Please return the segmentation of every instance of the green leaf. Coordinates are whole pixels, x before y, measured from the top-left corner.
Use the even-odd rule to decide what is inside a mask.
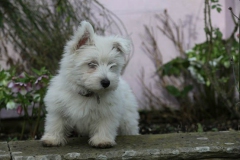
[[[225,83],[228,82],[229,78],[230,77],[223,77],[219,79],[219,82]]]
[[[70,16],[68,16],[65,21],[68,23],[70,22]]]
[[[205,27],[204,30],[206,33],[209,33],[209,28]]]
[[[57,6],[57,9],[56,7],[57,12],[61,12],[61,6]]]
[[[218,130],[218,128],[212,128],[212,131],[217,132]]]
[[[223,63],[224,67],[229,68],[230,66],[230,62],[228,61],[226,61]]]
[[[177,58],[174,59],[162,66],[159,70],[162,70],[162,74],[163,76],[166,75],[170,76],[171,75],[179,76],[180,74],[183,70],[187,70],[187,68],[188,68],[190,64],[188,60],[189,59],[185,59],[177,57]]]
[[[41,73],[39,70],[32,68],[32,71],[38,75],[42,74]]]
[[[187,95],[189,92],[190,91],[194,88],[193,87],[192,85],[187,85],[189,86],[184,87],[183,91],[181,91],[181,96],[183,96],[183,97]]]
[[[209,87],[211,83],[208,79],[206,82],[207,87],[208,85]]]
[[[197,123],[198,128],[197,131],[198,132],[203,132],[203,128],[201,124],[199,123]]]
[[[222,9],[221,8],[217,8],[217,12],[220,13]]]
[[[181,95],[181,93],[175,86],[169,85],[167,86],[166,87],[167,91],[172,95],[176,97],[180,97]]]

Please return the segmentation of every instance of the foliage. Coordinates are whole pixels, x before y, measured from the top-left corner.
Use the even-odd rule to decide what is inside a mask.
[[[152,105],[162,105],[163,109],[170,116],[188,121],[199,121],[206,118],[216,118],[220,117],[231,118],[235,117],[240,118],[240,113],[239,106],[237,106],[236,92],[234,84],[234,77],[238,77],[238,75],[231,75],[232,69],[236,70],[236,65],[238,62],[239,54],[238,47],[239,43],[236,39],[236,33],[239,25],[235,22],[235,27],[232,32],[231,36],[227,39],[223,39],[221,31],[217,28],[213,28],[211,21],[211,9],[216,9],[217,13],[221,11],[221,6],[218,2],[218,0],[205,0],[204,17],[206,41],[200,44],[196,44],[192,49],[188,50],[184,49],[184,42],[181,37],[182,33],[181,28],[174,23],[169,16],[166,10],[163,16],[156,16],[164,26],[158,28],[163,34],[171,40],[179,52],[180,56],[172,60],[165,64],[162,64],[162,54],[158,48],[158,44],[151,33],[148,27],[145,27],[149,37],[153,43],[145,44],[145,47],[148,54],[153,61],[155,65],[159,79],[158,83],[161,90],[167,92],[163,94],[162,98],[159,96],[152,96],[151,90],[147,89],[145,93],[150,102],[156,102]],[[169,107],[169,103],[165,102],[169,97],[175,99],[176,104],[180,106],[179,111],[172,111]],[[151,45],[155,50],[150,49]]]
[[[39,130],[39,125],[42,118],[45,114],[45,108],[43,100],[50,77],[49,72],[44,68],[40,69],[42,70],[37,70],[33,69],[34,75],[31,75],[24,73],[16,77],[15,69],[7,70],[9,71],[4,70],[0,71],[0,106],[9,110],[15,110],[19,115],[24,117],[24,123],[22,127],[21,139],[24,133],[25,129],[26,122],[31,128],[31,137],[33,138]]]
[[[33,67],[40,70],[44,66],[53,74],[58,68],[58,63],[62,55],[65,43],[70,37],[75,27],[77,27],[82,20],[87,20],[95,27],[95,31],[99,34],[105,34],[105,32],[112,32],[113,30],[122,34],[126,34],[126,30],[120,20],[111,12],[103,6],[96,0],[88,1],[90,0],[75,0],[71,1],[61,0],[16,0],[0,0],[0,40],[4,50],[0,50],[0,57],[8,57],[4,60],[9,66],[18,65],[18,70],[24,70],[28,72],[28,68]],[[15,59],[10,57],[7,53],[3,54],[7,49],[9,42],[13,45],[15,53],[19,55],[20,59],[17,63]]]

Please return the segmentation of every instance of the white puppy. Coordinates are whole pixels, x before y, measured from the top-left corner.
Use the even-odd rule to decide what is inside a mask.
[[[90,23],[83,21],[77,29],[70,41],[68,41],[65,47],[63,57],[60,63],[60,69],[57,75],[51,81],[45,99],[44,99],[47,111],[45,126],[45,132],[41,140],[44,146],[57,146],[66,144],[66,137],[73,128],[76,128],[80,135],[87,135],[90,137],[89,144],[94,147],[105,148],[111,147],[116,144],[115,141],[116,134],[125,135],[138,135],[138,123],[139,115],[137,109],[137,102],[130,88],[120,76],[123,67],[125,63],[125,55],[129,53],[131,44],[129,40],[124,39],[117,36],[104,37],[95,34],[93,28]]]

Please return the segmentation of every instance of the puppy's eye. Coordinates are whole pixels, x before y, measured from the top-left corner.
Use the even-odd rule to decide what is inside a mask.
[[[109,65],[111,69],[115,67],[116,66],[118,65],[115,63],[110,63]]]
[[[114,46],[112,49],[112,50],[115,49],[116,49],[117,52],[122,52],[122,50],[118,47]]]
[[[88,63],[89,68],[96,68],[97,66],[97,64],[93,62],[89,62],[91,63]]]

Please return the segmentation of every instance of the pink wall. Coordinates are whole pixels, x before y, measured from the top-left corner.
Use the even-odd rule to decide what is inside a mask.
[[[204,26],[204,16],[203,12],[204,6],[204,0],[135,0],[99,0],[103,5],[114,13],[122,20],[125,25],[132,40],[134,45],[134,55],[131,60],[125,71],[124,76],[123,74],[124,79],[128,81],[132,88],[139,101],[144,98],[142,92],[142,88],[139,79],[142,70],[146,71],[145,72],[145,82],[149,85],[153,85],[154,67],[151,61],[148,57],[143,51],[142,42],[146,40],[144,37],[144,25],[152,26],[159,44],[159,48],[163,54],[163,59],[165,63],[175,57],[177,53],[174,47],[170,41],[156,30],[157,20],[153,17],[157,14],[162,14],[166,8],[168,13],[174,20],[177,24],[181,22],[185,25],[184,30],[187,36],[189,35],[188,23],[189,25],[191,22],[192,28],[190,29],[196,32],[196,38],[186,38],[185,40],[187,47],[188,45],[190,49],[194,44],[202,42],[205,40],[205,35],[203,30]],[[233,28],[232,20],[229,13],[228,8],[231,6],[239,11],[235,13],[239,13],[240,2],[233,0],[220,0],[221,5],[223,10],[219,15],[216,11],[212,12],[212,16],[213,26],[218,27],[222,30],[225,36],[230,35],[229,31]],[[139,108],[144,108],[141,104]]]

